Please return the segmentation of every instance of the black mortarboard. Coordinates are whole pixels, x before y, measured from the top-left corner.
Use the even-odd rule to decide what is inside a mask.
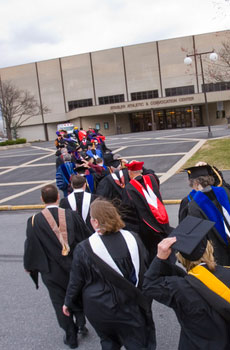
[[[83,175],[84,175],[87,169],[85,166],[78,166],[74,168],[76,169],[74,170],[78,173],[76,174]]]
[[[172,247],[181,253],[184,258],[191,261],[195,261],[200,259],[203,255],[205,251],[207,243],[206,235],[215,224],[215,222],[210,221],[191,216],[187,216],[170,234],[169,237],[176,237],[177,241],[173,245]]]
[[[80,160],[82,159],[77,159],[76,158],[75,163],[80,165],[84,164],[84,161]]]
[[[206,176],[210,175],[213,176],[213,171],[211,166],[207,164],[207,165],[198,166],[194,166],[189,168],[184,169],[188,174],[189,179],[193,179],[197,178],[201,176]]]
[[[115,168],[119,166],[120,162],[120,159],[119,161],[117,157],[115,160],[114,155],[115,154],[109,153],[105,154],[104,155],[104,164],[107,166],[111,166],[115,167]]]

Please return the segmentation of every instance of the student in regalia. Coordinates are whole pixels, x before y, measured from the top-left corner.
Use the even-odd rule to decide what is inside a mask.
[[[100,338],[102,350],[115,349],[119,349],[123,346],[127,349],[134,350],[147,349],[152,350],[156,348],[155,331],[149,300],[143,296],[140,290],[142,283],[143,275],[146,270],[147,253],[137,235],[128,231],[123,230],[124,224],[116,209],[111,202],[105,200],[97,199],[91,204],[90,214],[91,216],[91,223],[96,232],[86,240],[80,243],[75,250],[70,279],[66,294],[65,303],[63,310],[64,314],[68,316],[75,307],[75,302],[82,293],[84,310],[86,317],[95,329]]]
[[[139,230],[138,232],[142,240],[149,252],[151,260],[156,254],[157,244],[171,232],[168,215],[161,196],[159,188],[159,183],[154,175],[149,173],[143,172],[143,168],[144,162],[134,161],[126,164],[130,180],[128,184],[126,184],[124,193],[123,194],[123,201],[128,205],[134,208],[138,216],[140,224]]]
[[[214,260],[212,244],[207,239],[207,233],[213,227],[214,222],[193,217],[187,216],[173,232],[169,235],[171,236],[159,242],[157,254],[146,273],[143,284],[143,291],[145,295],[173,309],[181,326],[181,331],[178,350],[199,350],[203,349],[212,350],[227,350],[230,346],[230,269],[217,265]],[[179,262],[183,265],[183,269],[177,265],[171,264],[169,257],[174,249],[178,251],[177,256]]]
[[[77,244],[90,236],[90,232],[81,218],[77,213],[67,209],[58,208],[59,198],[59,194],[56,186],[50,184],[45,186],[41,190],[42,201],[45,205],[45,209],[28,219],[24,252],[24,269],[29,272],[38,290],[38,274],[40,273],[43,282],[48,289],[50,298],[56,313],[57,319],[60,327],[65,331],[64,342],[72,348],[77,348],[78,344],[77,333],[87,334],[87,330],[85,327],[85,319],[80,303],[75,311],[76,323],[72,317],[66,317],[62,312],[62,308],[69,279],[69,275],[73,256],[73,251]]]
[[[187,168],[182,171],[187,172],[188,176],[189,187],[193,190],[185,197],[181,200],[178,216],[180,223],[188,214],[188,205],[195,195],[196,191],[203,190],[205,187],[210,186],[222,187],[229,193],[230,189],[230,185],[224,180],[222,172],[215,167],[208,164],[204,162],[199,162],[193,167]]]
[[[223,265],[230,265],[230,194],[228,189],[224,186],[215,186],[216,182],[214,175],[213,167],[207,164],[208,165],[197,166],[185,169],[188,173],[190,183],[193,187],[193,191],[190,193],[188,201],[186,206],[185,200],[182,201],[179,213],[180,221],[186,214],[193,216],[214,221],[215,225],[208,234],[208,239],[211,240],[214,247],[214,255],[218,264]]]
[[[71,185],[73,189],[73,192],[66,197],[61,199],[60,204],[60,208],[70,209],[77,212],[82,218],[91,232],[92,232],[93,234],[94,230],[90,222],[90,206],[93,201],[97,198],[97,196],[86,191],[86,188],[87,184],[85,176],[79,175],[80,174],[76,175],[72,175],[71,180]]]

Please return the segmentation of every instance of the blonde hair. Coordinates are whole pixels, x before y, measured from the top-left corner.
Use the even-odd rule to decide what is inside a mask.
[[[116,232],[123,228],[125,225],[118,212],[114,205],[111,202],[104,199],[97,198],[97,199],[93,201],[90,207],[90,212],[91,218],[98,220],[100,231],[103,234],[107,234],[112,232]]]
[[[186,269],[188,271],[190,270],[201,263],[203,263],[207,264],[209,270],[213,272],[214,271],[215,271],[216,264],[213,253],[214,251],[212,243],[208,240],[206,249],[203,255],[199,260],[195,261],[191,261],[186,259],[178,252],[176,255],[178,259],[181,263]]]

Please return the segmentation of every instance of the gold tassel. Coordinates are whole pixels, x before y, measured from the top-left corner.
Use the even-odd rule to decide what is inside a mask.
[[[70,250],[69,246],[65,244],[64,243],[62,250],[62,254],[63,256],[67,256]]]

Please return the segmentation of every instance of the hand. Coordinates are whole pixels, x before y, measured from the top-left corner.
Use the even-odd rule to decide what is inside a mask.
[[[157,257],[162,260],[167,260],[170,255],[172,250],[171,247],[176,241],[176,237],[171,237],[169,238],[163,239],[158,245]]]
[[[64,315],[69,317],[70,315],[70,313],[68,307],[65,305],[63,305],[62,310]]]

